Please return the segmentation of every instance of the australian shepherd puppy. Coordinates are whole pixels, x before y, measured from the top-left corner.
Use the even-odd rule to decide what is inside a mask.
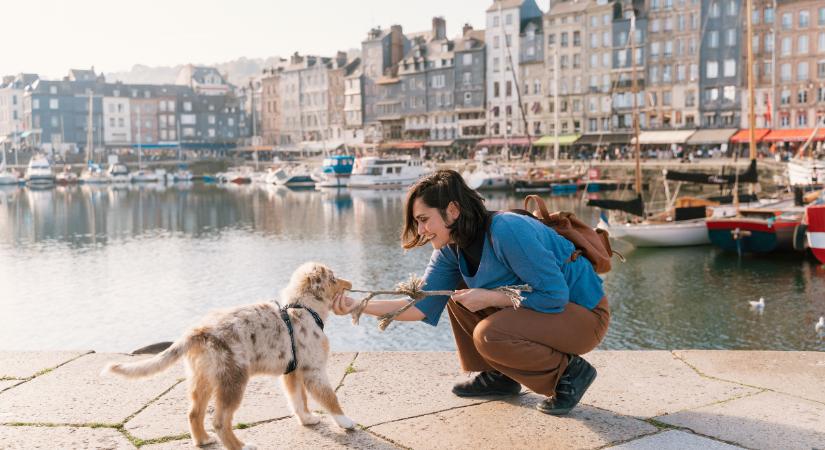
[[[251,450],[256,446],[242,443],[232,431],[233,415],[240,405],[243,394],[250,377],[257,374],[284,375],[293,357],[292,343],[286,324],[277,305],[273,303],[260,303],[211,313],[198,325],[187,332],[166,350],[148,359],[127,363],[109,364],[103,371],[131,378],[144,377],[165,370],[182,357],[186,357],[191,407],[189,413],[190,430],[194,446],[202,446],[212,442],[204,427],[204,418],[210,398],[215,397],[213,427],[222,444],[230,450]],[[345,429],[354,429],[355,423],[342,412],[333,387],[328,381],[326,370],[329,351],[328,339],[310,311],[314,311],[322,321],[327,318],[334,295],[352,287],[350,282],[337,278],[329,268],[319,263],[305,263],[294,272],[288,285],[281,293],[281,300],[285,307],[300,306],[286,309],[292,325],[297,366],[294,371],[283,376],[283,385],[292,408],[302,425],[315,425],[320,421],[307,408],[307,391],[331,414],[338,425]]]

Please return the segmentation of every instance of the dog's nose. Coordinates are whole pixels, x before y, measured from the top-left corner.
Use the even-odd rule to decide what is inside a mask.
[[[352,284],[350,281],[342,279],[339,279],[339,287],[343,290],[347,290],[352,288]]]

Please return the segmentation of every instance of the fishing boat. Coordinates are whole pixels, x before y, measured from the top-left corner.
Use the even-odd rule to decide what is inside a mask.
[[[379,189],[399,189],[411,185],[423,175],[425,171],[422,160],[409,157],[383,158],[370,156],[369,157],[356,158],[349,185],[352,188]]]
[[[825,265],[825,204],[816,204],[809,206],[806,210],[806,214],[807,230],[806,234],[808,246],[817,260]]]
[[[51,166],[47,158],[41,155],[34,155],[29,162],[25,176],[25,181],[28,186],[37,188],[38,187],[50,187],[54,186],[56,179]]]
[[[355,159],[352,155],[334,155],[324,159],[322,164],[321,173],[313,176],[316,182],[316,187],[327,188],[338,188],[347,186],[353,171]]]
[[[767,253],[775,251],[794,250],[794,234],[797,227],[801,224],[804,213],[804,208],[800,206],[794,206],[792,200],[786,200],[761,208],[741,208],[735,217],[719,218],[712,218],[707,220],[707,227],[709,238],[714,245],[726,251],[741,253]]]

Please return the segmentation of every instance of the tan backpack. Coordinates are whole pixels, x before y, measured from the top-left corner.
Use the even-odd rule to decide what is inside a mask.
[[[595,229],[579,219],[571,212],[549,212],[543,199],[537,195],[527,195],[524,200],[524,210],[512,210],[512,212],[531,215],[573,243],[576,249],[568,261],[575,261],[580,255],[584,255],[592,264],[596,273],[603,274],[611,271],[611,258],[615,253],[623,263],[625,259],[622,255],[611,248],[608,232],[599,228]],[[535,202],[537,209],[530,212],[530,202]]]

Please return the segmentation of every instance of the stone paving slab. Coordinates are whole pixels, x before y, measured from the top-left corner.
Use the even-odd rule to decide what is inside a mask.
[[[55,370],[6,391],[0,393],[0,423],[20,422],[25,423],[81,424],[88,423],[118,424],[175,384],[183,375],[182,369],[178,367],[146,379],[132,380],[114,376],[100,376],[101,369],[110,361],[125,361],[133,357],[117,354],[88,354],[68,363]]]
[[[686,350],[673,352],[705,375],[727,380],[734,380],[741,383],[770,389],[825,403],[825,353],[821,352],[750,351],[720,351]],[[779,372],[783,376],[776,376]]]
[[[125,427],[133,436],[143,439],[152,439],[189,433],[188,418],[189,401],[187,385],[184,381],[126,423]],[[291,415],[292,413],[282,389],[281,379],[275,377],[259,376],[252,379],[247,387],[241,406],[235,415],[233,422],[249,424]],[[336,388],[344,376],[347,367],[355,357],[356,353],[337,353],[330,356],[328,367],[328,374],[331,384]],[[211,414],[214,407],[210,404],[206,421],[206,428],[211,430]],[[321,407],[314,400],[309,403],[310,410],[317,410]]]
[[[276,450],[355,449],[386,450],[395,450],[400,448],[366,431],[360,430],[346,432],[337,427],[332,419],[328,416],[322,416],[321,424],[311,427],[303,427],[294,419],[285,419],[259,425],[245,430],[236,430],[236,434],[243,442],[255,444],[259,450]],[[191,442],[187,439],[142,447],[141,450],[188,450],[192,448]],[[220,445],[215,444],[202,448],[210,450],[222,449]]]
[[[588,406],[583,405],[564,417],[549,416],[534,409],[536,403],[544,397],[532,393],[503,401],[494,401],[380,425],[369,428],[375,433],[405,447],[414,448],[464,449],[511,449],[528,448],[577,449],[602,447],[613,442],[620,442],[656,432],[657,428],[645,422]]]
[[[703,377],[677,358],[669,351],[597,351],[584,356],[598,370],[598,376],[581,402],[625,415],[647,418],[705,405],[758,392],[758,390],[740,385]]]
[[[743,449],[740,447],[731,445],[679,430],[670,430],[650,436],[647,436],[639,439],[608,448],[612,450],[732,450]]]
[[[455,352],[388,352],[384,353],[360,353],[354,362],[355,372],[348,375],[343,385],[338,391],[344,412],[360,425],[367,426],[487,401],[490,399],[465,399],[457,397],[450,392],[452,387],[456,382],[468,380],[467,376],[462,374]]]
[[[34,376],[44,370],[51,369],[88,352],[87,351],[67,352],[18,352],[0,351],[0,378],[12,378],[25,379]]]
[[[759,449],[820,449],[825,447],[825,406],[819,403],[773,392],[762,393],[732,401],[681,412],[656,418],[662,422],[690,429],[700,434],[713,437],[750,448]]]
[[[11,426],[0,426],[0,449],[6,450],[59,449],[102,449],[109,450],[134,449],[135,447],[127,440],[123,434],[114,429],[108,428],[51,427]]]
[[[22,382],[22,380],[0,380],[0,392],[1,392],[7,388],[13,386]]]

